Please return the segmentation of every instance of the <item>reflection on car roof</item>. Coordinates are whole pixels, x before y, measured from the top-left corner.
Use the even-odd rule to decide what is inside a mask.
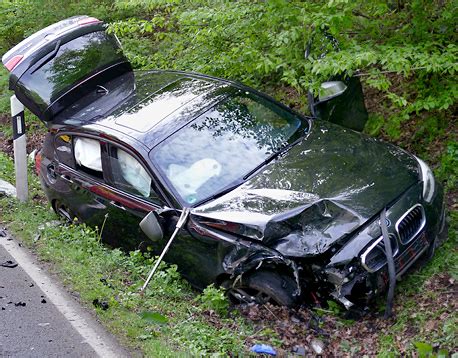
[[[147,132],[164,119],[192,101],[198,97],[214,90],[220,86],[214,83],[190,78],[182,78],[168,85],[159,91],[153,94],[119,116],[115,121],[116,125],[124,126],[139,132]]]

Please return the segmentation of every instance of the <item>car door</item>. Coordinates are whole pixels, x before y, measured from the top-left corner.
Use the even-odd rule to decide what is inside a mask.
[[[310,91],[308,96],[309,108],[312,115],[320,119],[332,122],[351,129],[359,131],[363,130],[368,118],[368,116],[364,101],[364,97],[360,80],[356,77],[351,77],[344,73],[333,77],[327,81],[342,81],[347,88],[344,92],[339,95],[325,101],[321,101]],[[306,59],[310,61],[318,61],[323,59],[329,52],[339,52],[339,42],[329,32],[325,25],[314,31],[308,44],[305,55]]]
[[[342,79],[347,88],[342,94],[328,100],[323,101],[319,101],[318,98],[314,98],[311,110],[313,115],[320,119],[326,120],[354,130],[361,131],[363,130],[368,118],[368,114],[365,105],[361,82],[358,78],[354,77],[347,78]]]
[[[164,231],[163,239],[156,241],[150,241],[141,230],[139,224],[146,214],[154,210],[158,210],[170,205],[161,194],[153,174],[137,154],[118,144],[108,144],[106,167],[110,173],[105,173],[112,186],[104,194],[106,205],[110,207],[104,231],[106,235],[112,238],[117,237],[119,241],[128,242],[142,249],[146,245],[150,246],[155,254],[159,254],[165,246],[175,228],[180,212],[170,209],[160,215]],[[181,274],[196,286],[202,288],[212,282],[223,271],[221,258],[222,252],[226,251],[229,244],[219,238],[203,235],[191,218],[186,228],[179,233],[165,257],[166,262],[177,264]]]
[[[122,246],[129,249],[145,249],[148,245],[157,251],[164,247],[165,242],[151,242],[141,230],[139,224],[147,213],[163,208],[166,204],[164,199],[158,195],[158,189],[147,167],[135,153],[120,144],[107,143],[107,150],[104,154],[105,174],[110,185],[104,188],[99,194],[103,202],[108,208],[106,222],[103,231],[104,236],[117,246]]]
[[[104,187],[105,183],[101,153],[105,144],[100,142],[96,137],[90,136],[82,132],[74,133],[58,132],[52,140],[54,155],[46,160],[43,176],[46,176],[44,189],[54,209],[61,215],[71,220],[75,218],[92,226],[100,227],[103,223],[107,207],[101,203],[94,189]]]

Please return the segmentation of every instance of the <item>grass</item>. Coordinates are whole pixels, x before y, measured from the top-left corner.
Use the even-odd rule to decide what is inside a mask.
[[[148,356],[176,355],[176,351],[195,354],[209,353],[244,352],[243,340],[250,332],[248,326],[236,318],[219,318],[222,327],[216,327],[207,321],[205,311],[195,300],[196,294],[179,276],[175,267],[163,266],[150,285],[144,296],[140,295],[139,289],[151,267],[152,260],[137,252],[132,252],[128,255],[116,249],[109,249],[98,242],[97,233],[84,226],[76,226],[48,228],[41,232],[41,238],[34,244],[31,240],[38,227],[32,225],[56,219],[51,213],[39,207],[28,204],[19,204],[3,199],[1,203],[3,220],[10,223],[9,228],[17,235],[24,239],[27,245],[32,245],[42,260],[52,263],[55,270],[69,289],[78,293],[80,300],[90,308],[95,301],[108,303],[109,309],[96,308],[97,314],[104,324],[126,344],[132,348],[138,348]],[[168,323],[163,325],[146,322],[139,314],[145,311],[155,312],[167,318]]]
[[[0,198],[0,223],[5,225],[44,261],[51,263],[51,269],[57,273],[67,288],[77,294],[84,305],[95,310],[102,323],[130,349],[139,350],[147,356],[161,356],[223,354],[230,353],[240,355],[247,354],[247,339],[254,334],[254,325],[233,311],[227,315],[227,304],[219,291],[211,286],[200,295],[190,287],[178,274],[175,267],[163,264],[143,296],[138,293],[153,263],[153,258],[136,251],[125,253],[118,249],[111,249],[100,243],[98,233],[84,225],[74,226],[48,226],[43,228],[42,224],[56,220],[56,216],[48,207],[33,201],[22,203],[10,198]],[[434,260],[420,270],[408,275],[398,286],[395,306],[397,314],[395,322],[388,331],[381,332],[376,343],[381,357],[406,353],[399,350],[399,338],[408,336],[410,341],[407,351],[412,354],[415,350],[414,342],[423,342],[444,347],[456,347],[457,314],[449,314],[446,306],[442,307],[440,302],[441,292],[431,291],[431,281],[439,275],[448,274],[457,280],[456,247],[458,214],[452,211],[451,219],[450,238],[437,252]],[[0,168],[4,179],[13,180],[13,167],[11,159],[0,151]],[[345,354],[358,354],[362,344],[356,339],[341,341],[340,350]],[[267,328],[260,335],[267,342],[280,346],[281,342],[275,331]],[[37,178],[34,174],[30,174],[29,179],[32,197],[42,195]],[[140,315],[146,311],[160,319],[146,320]],[[413,321],[419,329],[414,335],[408,333]],[[438,307],[431,310],[426,303],[432,300],[438,302]],[[94,302],[107,302],[109,309],[94,306]],[[345,328],[346,321],[339,319],[337,327]],[[435,330],[428,331],[432,321]],[[324,315],[338,314],[332,310]],[[38,241],[36,233],[41,233]]]
[[[275,329],[266,327],[261,331],[250,321],[244,319],[234,310],[227,314],[227,304],[218,289],[210,288],[200,295],[181,279],[174,266],[161,265],[161,269],[143,296],[138,293],[154,259],[137,251],[126,253],[116,249],[110,249],[99,242],[97,232],[84,226],[64,226],[40,228],[40,224],[56,220],[55,214],[38,199],[22,204],[13,199],[0,198],[0,224],[5,225],[56,272],[69,289],[77,294],[84,305],[96,311],[101,322],[127,346],[147,356],[162,356],[224,354],[243,355],[247,353],[247,343],[253,335],[277,347],[283,343]],[[449,240],[438,250],[434,258],[427,266],[407,276],[397,285],[395,306],[396,310],[396,319],[387,329],[381,330],[374,342],[381,357],[418,353],[417,342],[430,346],[445,347],[451,352],[458,347],[456,328],[458,324],[457,312],[450,313],[450,302],[444,302],[445,293],[438,281],[446,275],[457,281],[458,275],[456,258],[458,219],[458,213],[455,209],[450,214]],[[415,142],[411,149],[435,164],[435,172],[438,179],[446,184],[446,189],[451,192],[456,191],[458,147],[452,137],[444,143],[444,149],[429,157],[428,145],[443,135],[447,126],[443,121],[431,119],[418,131],[422,132],[414,137]],[[0,177],[14,184],[14,167],[10,158],[0,151]],[[341,354],[355,355],[363,349],[363,343],[357,337],[340,341]],[[6,90],[6,72],[0,69],[0,113],[9,113],[9,94]],[[35,174],[29,174],[30,198],[42,197],[42,192]],[[331,305],[328,310],[320,310],[323,316],[341,315],[341,310]],[[336,331],[349,329],[347,320],[337,319]],[[0,129],[7,137],[10,133],[10,123],[4,123]],[[109,309],[94,306],[94,302],[107,302]],[[144,319],[144,311],[157,319]],[[31,125],[38,125],[37,120],[33,120]],[[40,238],[35,240],[39,231]],[[378,124],[374,120],[374,129]]]
[[[220,291],[215,289],[200,296],[177,274],[176,267],[163,264],[144,294],[140,295],[139,290],[152,266],[153,258],[144,255],[138,251],[126,253],[118,249],[111,249],[100,243],[98,233],[84,225],[52,226],[43,228],[42,224],[56,220],[56,216],[49,208],[32,201],[20,203],[10,198],[0,198],[0,224],[5,225],[43,260],[52,264],[51,269],[57,273],[68,289],[77,293],[83,304],[96,311],[99,318],[109,330],[121,338],[122,343],[133,349],[139,349],[147,356],[158,356],[195,355],[231,352],[241,354],[247,352],[244,343],[246,337],[253,333],[252,328],[235,313],[219,317],[211,309],[216,296],[218,304],[221,305]],[[12,164],[10,159],[0,151],[0,166],[3,178],[11,180]],[[168,323],[157,323],[146,320],[139,315],[145,311],[160,314]],[[38,189],[37,177],[32,174],[29,179],[32,192]],[[104,310],[99,307],[94,307],[94,302],[106,302],[110,308]],[[213,324],[208,318],[210,314],[217,317],[218,325]],[[38,241],[36,233],[41,233]]]

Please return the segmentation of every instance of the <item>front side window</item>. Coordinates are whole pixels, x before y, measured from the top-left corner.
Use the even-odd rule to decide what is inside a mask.
[[[120,148],[112,147],[110,151],[110,160],[112,179],[115,186],[130,193],[147,198],[155,195],[151,190],[152,179],[138,160],[128,153]]]
[[[183,200],[189,204],[197,203],[217,193],[226,187],[238,181],[287,143],[291,141],[303,123],[299,117],[262,98],[241,91],[236,95],[228,98],[197,118],[153,149],[151,153],[152,159],[158,166],[160,170]]]
[[[77,165],[77,168],[91,175],[99,178],[103,178],[102,166],[101,151],[100,142],[94,139],[81,137],[74,137],[74,151],[75,161]]]

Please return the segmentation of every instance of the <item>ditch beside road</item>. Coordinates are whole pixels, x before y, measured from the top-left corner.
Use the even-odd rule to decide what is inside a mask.
[[[53,280],[51,276],[35,262],[34,258],[17,242],[6,231],[0,230],[0,357],[127,357],[129,354],[87,312]]]

